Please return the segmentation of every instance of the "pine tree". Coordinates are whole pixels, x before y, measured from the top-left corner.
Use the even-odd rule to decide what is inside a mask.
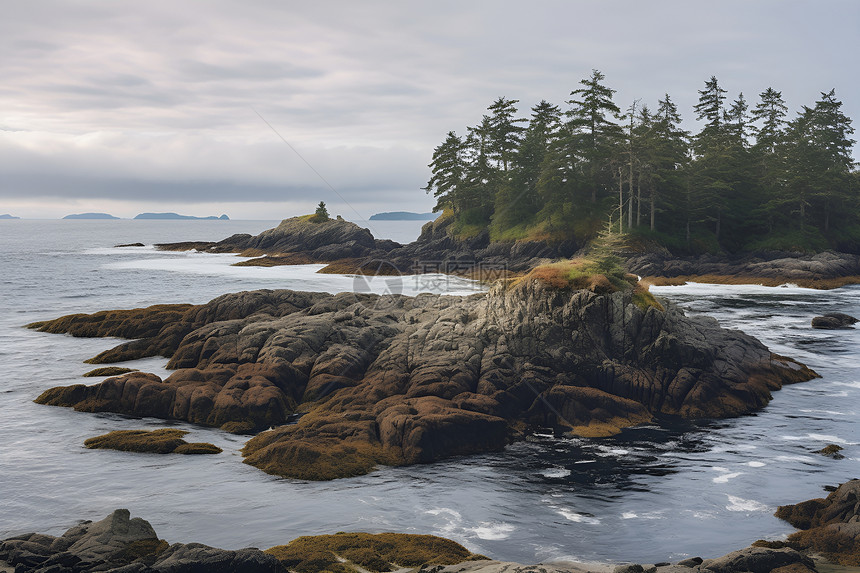
[[[572,107],[568,112],[570,132],[576,139],[585,163],[584,169],[590,180],[590,203],[596,203],[599,191],[607,187],[607,181],[611,180],[609,165],[614,146],[622,138],[621,127],[610,118],[620,116],[620,109],[612,100],[614,90],[602,84],[605,76],[595,68],[591,77],[580,81],[583,87],[571,92],[572,99],[567,102]]]
[[[456,212],[460,209],[461,196],[464,174],[464,163],[462,155],[464,151],[464,144],[461,138],[453,131],[449,131],[444,142],[434,149],[432,161],[428,166],[431,170],[431,177],[426,186],[421,189],[428,193],[432,193],[437,199],[437,203],[433,210],[437,212],[449,206]]]

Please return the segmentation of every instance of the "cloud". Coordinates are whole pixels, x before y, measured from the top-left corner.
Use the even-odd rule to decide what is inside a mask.
[[[179,4],[156,0],[128,10],[113,1],[97,0],[85,4],[47,1],[9,4],[0,28],[0,197],[73,195],[100,197],[115,189],[150,191],[159,201],[182,194],[188,201],[200,199],[203,184],[225,199],[233,189],[245,189],[235,200],[270,201],[275,188],[315,194],[325,187],[256,116],[258,111],[338,189],[358,202],[374,203],[384,190],[402,190],[392,209],[426,200],[418,189],[426,182],[431,152],[449,130],[462,131],[479,121],[487,105],[500,95],[521,100],[522,113],[543,98],[561,105],[593,67],[604,71],[622,109],[638,98],[651,105],[668,91],[694,130],[692,107],[705,80],[715,74],[733,98],[742,90],[752,103],[768,85],[782,91],[794,111],[835,86],[849,116],[860,117],[859,81],[852,69],[860,5],[850,0],[826,2],[770,0],[711,3],[665,0],[645,3],[631,0],[573,2],[546,0],[529,5],[508,1],[410,3],[326,1],[314,3],[259,1],[193,0]]]

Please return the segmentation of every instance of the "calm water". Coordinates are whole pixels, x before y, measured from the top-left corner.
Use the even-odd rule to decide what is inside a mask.
[[[860,289],[852,287],[826,292],[789,288],[690,286],[653,289],[695,313],[713,314],[723,325],[757,335],[776,352],[801,359],[824,377],[777,392],[771,406],[754,416],[683,427],[643,427],[609,440],[542,440],[512,445],[504,452],[406,468],[385,468],[368,476],[322,483],[277,479],[240,462],[243,438],[185,424],[174,425],[191,431],[188,440],[213,442],[226,450],[219,456],[158,456],[84,449],[83,439],[112,430],[165,427],[164,421],[82,413],[31,403],[45,388],[82,382],[80,375],[92,367],[81,362],[118,341],[41,334],[21,328],[26,323],[69,313],[142,306],[163,302],[204,302],[224,292],[260,288],[294,288],[336,292],[356,288],[351,277],[313,274],[318,266],[262,268],[230,266],[235,256],[156,252],[150,248],[114,249],[116,243],[219,239],[238,232],[256,233],[275,224],[267,221],[4,221],[0,223],[0,475],[0,538],[32,529],[58,535],[78,519],[99,519],[119,506],[149,520],[161,536],[171,541],[196,541],[227,548],[273,546],[301,535],[349,530],[433,533],[459,540],[473,550],[499,558],[529,562],[550,559],[661,561],[690,555],[717,556],[761,538],[782,537],[792,529],[772,516],[777,505],[823,495],[822,487],[860,475],[860,429],[855,422],[860,404],[860,350],[858,331],[813,331],[808,324],[813,316],[833,309],[860,316]],[[458,280],[407,279],[370,285],[377,290],[474,292],[474,285]],[[417,236],[419,223],[372,222],[377,236],[407,241]],[[836,461],[810,453],[831,442],[843,445],[847,459]],[[163,358],[134,361],[131,366],[165,375]]]

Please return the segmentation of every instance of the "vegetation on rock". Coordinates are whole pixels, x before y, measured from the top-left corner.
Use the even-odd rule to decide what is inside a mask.
[[[215,454],[223,452],[220,448],[208,443],[188,443],[183,438],[188,432],[183,430],[173,429],[159,429],[154,431],[134,430],[125,430],[115,431],[85,440],[84,445],[91,449],[110,449],[132,452],[166,454],[170,453],[185,454]]]
[[[419,567],[425,564],[446,565],[488,558],[473,554],[461,545],[451,540],[430,535],[422,535],[391,533],[370,534],[366,533],[342,533],[300,537],[287,544],[270,548],[264,552],[274,556],[287,568],[298,573],[315,573],[321,571],[330,571],[336,573],[355,573],[362,570],[377,573],[393,571],[405,567]]]
[[[134,369],[122,367],[102,367],[91,370],[82,375],[84,377],[92,377],[115,376],[137,371],[137,369]]]

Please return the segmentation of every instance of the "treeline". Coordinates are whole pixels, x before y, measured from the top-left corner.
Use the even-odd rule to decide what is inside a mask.
[[[604,85],[604,75],[595,69],[572,93],[565,109],[542,100],[532,108],[529,118],[521,117],[515,101],[500,97],[489,106],[480,123],[461,136],[452,131],[434,151],[430,167],[432,174],[425,190],[437,197],[436,211],[447,210],[455,219],[455,231],[468,236],[489,227],[493,239],[588,240],[605,227],[652,237],[678,252],[767,249],[818,250],[829,248],[860,252],[860,179],[851,154],[853,128],[833,90],[826,92],[810,107],[804,105],[792,119],[780,92],[768,87],[752,107],[742,94],[730,102],[715,76],[705,82],[693,111],[704,126],[696,135],[682,129],[680,111],[667,93],[653,108],[635,101],[623,111],[613,100],[614,90]]]

